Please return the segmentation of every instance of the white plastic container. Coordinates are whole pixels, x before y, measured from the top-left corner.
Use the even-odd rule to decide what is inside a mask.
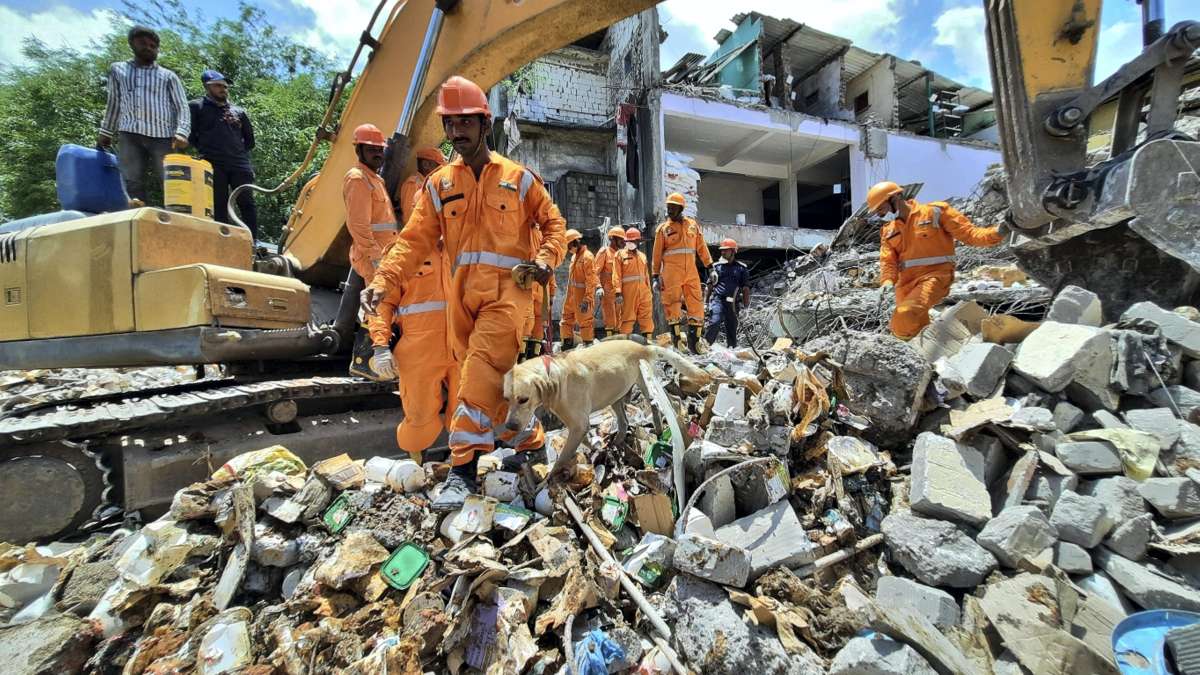
[[[367,480],[388,485],[392,489],[398,492],[410,493],[419,491],[425,487],[426,474],[423,467],[410,459],[392,459],[381,457],[374,457],[366,462],[365,471]]]
[[[501,502],[508,503],[516,499],[519,495],[518,485],[519,477],[516,473],[501,471],[494,471],[487,474],[484,479],[484,494]]]

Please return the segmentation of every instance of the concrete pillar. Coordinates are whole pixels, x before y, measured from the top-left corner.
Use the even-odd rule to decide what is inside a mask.
[[[794,229],[799,227],[797,195],[798,185],[797,187],[796,173],[789,164],[788,178],[779,181],[780,205],[780,216],[781,226]]]

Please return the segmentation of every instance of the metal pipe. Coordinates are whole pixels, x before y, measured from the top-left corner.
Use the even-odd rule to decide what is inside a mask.
[[[445,18],[445,13],[440,7],[435,5],[428,24],[405,98],[398,122],[394,134],[406,136],[409,134],[418,104],[423,90],[435,47]]]
[[[841,562],[880,544],[884,539],[883,534],[874,534],[859,541],[854,545],[837,551],[821,558],[810,564],[791,570],[800,578],[806,578],[813,575],[817,572],[834,564]]]
[[[602,561],[612,563],[618,569],[620,583],[652,625],[658,634],[655,641],[671,662],[673,668],[681,675],[687,675],[690,671],[681,663],[669,644],[672,635],[669,628],[658,612],[628,575],[620,564],[605,547],[594,532],[586,522],[578,506],[570,496],[565,496],[564,503],[568,512],[582,531],[593,550]]]
[[[1148,46],[1164,34],[1165,20],[1164,4],[1163,0],[1140,0],[1142,11],[1143,33],[1143,45]]]

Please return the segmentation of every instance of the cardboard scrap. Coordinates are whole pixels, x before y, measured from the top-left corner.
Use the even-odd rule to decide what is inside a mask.
[[[365,472],[362,460],[356,461],[351,459],[348,454],[344,453],[317,463],[312,468],[315,473],[321,476],[335,488],[339,490],[353,489],[361,486],[365,481]]]
[[[670,537],[674,529],[674,519],[671,506],[671,500],[667,495],[659,493],[637,495],[632,498],[633,505],[640,527],[643,531]]]
[[[1014,411],[1001,396],[976,402],[964,410],[950,410],[950,425],[942,425],[942,433],[956,440],[960,440],[972,431],[985,425],[1002,422],[1011,418]]]

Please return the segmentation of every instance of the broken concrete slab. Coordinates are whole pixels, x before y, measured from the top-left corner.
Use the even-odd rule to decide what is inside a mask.
[[[1006,476],[1001,487],[993,493],[991,498],[993,511],[998,513],[1009,507],[1021,505],[1023,500],[1029,489],[1040,461],[1039,453],[1035,451],[1029,451],[1020,457]]]
[[[1057,530],[1060,539],[1074,543],[1088,549],[1095,548],[1111,530],[1115,522],[1104,503],[1095,498],[1068,492],[1062,494],[1058,500],[1051,515],[1050,522]]]
[[[774,629],[745,621],[722,587],[688,575],[676,575],[664,596],[663,617],[673,629],[673,645],[685,663],[704,664],[704,670],[716,673],[777,673],[791,675],[815,675],[826,672],[816,655],[788,653],[783,647]]]
[[[1179,422],[1171,408],[1152,408],[1150,409],[1137,409],[1125,411],[1123,415],[1126,423],[1133,429],[1152,434],[1159,438],[1161,442],[1161,450],[1168,450],[1178,441],[1180,434]]]
[[[1136,561],[1140,560],[1146,556],[1148,544],[1151,538],[1151,530],[1153,526],[1153,515],[1146,513],[1136,518],[1120,522],[1105,540],[1103,545],[1111,550],[1131,560]]]
[[[1054,552],[1053,561],[1055,566],[1072,575],[1091,574],[1094,566],[1089,552],[1078,545],[1068,542],[1060,541],[1054,545]]]
[[[714,539],[749,552],[751,569],[750,575],[752,579],[775,567],[793,567],[814,562],[819,556],[819,547],[810,540],[789,501],[785,499],[775,503],[756,513],[736,520],[715,530]]]
[[[50,673],[82,673],[84,665],[92,654],[92,648],[99,635],[98,629],[87,622],[69,613],[40,618],[28,623],[0,627],[0,663],[4,663],[3,672],[13,675],[42,675]]]
[[[889,514],[882,522],[882,531],[892,557],[911,574],[928,585],[961,588],[972,588],[980,584],[987,575],[996,568],[997,562],[993,555],[980,546],[951,522],[920,517],[910,512],[899,511]]]
[[[1068,324],[1076,324],[1097,327],[1102,326],[1102,306],[1099,298],[1095,293],[1077,286],[1069,285],[1064,287],[1054,299],[1044,320]]]
[[[1179,436],[1175,443],[1169,451],[1162,453],[1161,459],[1167,468],[1176,475],[1182,475],[1190,469],[1200,468],[1200,426],[1187,421],[1180,420],[1178,424]]]
[[[1100,570],[1096,570],[1092,574],[1075,578],[1075,583],[1092,597],[1102,600],[1122,615],[1126,616],[1138,611],[1136,606],[1122,594],[1110,577]]]
[[[751,556],[745,549],[697,534],[685,534],[678,537],[672,562],[675,568],[711,582],[741,588],[746,584],[751,572]]]
[[[1063,442],[1056,445],[1055,454],[1063,463],[1073,471],[1081,475],[1109,475],[1121,473],[1123,466],[1117,447],[1105,441],[1089,441]]]
[[[112,583],[118,578],[119,574],[112,561],[99,561],[81,564],[74,568],[65,586],[58,606],[65,610],[69,610],[81,616],[85,616],[91,612]]]
[[[1177,406],[1184,418],[1191,419],[1193,411],[1200,408],[1200,392],[1181,385],[1170,385],[1165,388],[1158,388],[1151,391],[1145,396],[1156,406],[1165,407]]]
[[[1129,427],[1112,413],[1106,410],[1097,410],[1091,413],[1094,422],[1102,428],[1111,429],[1128,429]]]
[[[716,478],[710,482],[696,502],[696,507],[706,515],[714,528],[724,526],[736,520],[736,505],[734,489],[730,475],[727,474]]]
[[[1191,611],[1200,611],[1200,593],[1185,584],[1181,579],[1171,576],[1161,567],[1145,562],[1135,562],[1105,549],[1100,549],[1095,552],[1095,562],[1124,592],[1134,602],[1144,609],[1177,609]]]
[[[970,663],[959,647],[944,635],[934,624],[915,612],[904,607],[881,607],[876,602],[867,609],[868,625],[873,629],[910,645],[919,652],[940,675],[971,672]]]
[[[933,675],[937,673],[918,652],[906,644],[882,637],[871,638],[857,637],[850,640],[835,656],[828,671],[830,675]]]
[[[1045,503],[1045,513],[1050,514],[1062,493],[1069,491],[1075,491],[1079,481],[1077,476],[1069,472],[1065,475],[1051,470],[1043,466],[1038,469],[1032,481],[1026,494],[1026,500]]]
[[[996,390],[1004,376],[1013,358],[1013,354],[1000,345],[985,343],[972,343],[966,345],[955,355],[948,360],[948,365],[962,376],[967,394],[978,399],[990,397]]]
[[[1052,411],[1042,406],[1022,406],[1014,412],[1007,425],[1014,427],[1031,431],[1050,432],[1056,430]]]
[[[1067,401],[1061,401],[1053,408],[1053,417],[1056,428],[1063,433],[1069,433],[1075,429],[1085,418],[1086,414],[1083,410]]]
[[[802,348],[807,354],[825,353],[842,365],[842,376],[847,395],[846,405],[853,413],[870,417],[872,425],[862,434],[871,442],[893,444],[902,439],[910,437],[920,412],[920,405],[933,373],[930,363],[906,344],[889,335],[846,330],[810,341]]]
[[[1004,640],[1004,645],[1016,655],[1021,664],[1032,673],[1087,673],[1116,675],[1117,669],[1106,657],[1088,644],[1062,629],[1057,585],[1051,578],[1030,574],[1021,575],[989,585],[982,600],[982,605],[993,625]]]
[[[1170,478],[1148,478],[1139,485],[1139,493],[1161,515],[1170,519],[1180,519],[1200,516],[1200,484],[1190,478],[1182,477],[1172,477]]]
[[[1182,348],[1185,355],[1193,359],[1200,359],[1200,323],[1188,319],[1180,314],[1163,309],[1151,302],[1139,302],[1128,308],[1121,316],[1121,323],[1132,322],[1157,326],[1167,341]]]
[[[750,437],[752,431],[750,423],[747,419],[731,419],[720,417],[714,417],[709,424],[705,431],[704,440],[728,448],[734,447]]]
[[[1078,493],[1096,498],[1106,505],[1116,521],[1123,522],[1134,519],[1149,512],[1139,490],[1139,483],[1125,476],[1114,476],[1092,481],[1085,481],[1080,484]]]
[[[989,486],[997,480],[1008,466],[1009,458],[1008,453],[1003,444],[998,438],[985,434],[979,434],[970,441],[969,445],[981,453],[984,463],[984,483]]]
[[[960,616],[960,609],[953,596],[939,589],[928,586],[906,578],[894,576],[884,576],[879,579],[875,596],[878,603],[884,607],[904,606],[927,619],[936,626],[943,629],[958,625]]]
[[[923,432],[918,437],[913,451],[912,480],[910,500],[913,510],[926,515],[945,518],[978,526],[982,525],[991,517],[990,500],[985,482],[985,463],[982,453],[971,447],[929,432]]]
[[[1035,556],[1052,545],[1057,539],[1057,532],[1039,509],[1035,506],[1026,505],[1006,508],[988,522],[976,538],[977,542],[994,555],[1001,564],[1011,568],[1016,568],[1022,559]]]
[[[1103,381],[1106,386],[1112,358],[1109,335],[1101,329],[1095,327],[1051,322],[1044,322],[1021,343],[1013,363],[1013,369],[1050,393],[1062,391],[1082,374],[1093,369],[1103,367],[1104,373]]]

